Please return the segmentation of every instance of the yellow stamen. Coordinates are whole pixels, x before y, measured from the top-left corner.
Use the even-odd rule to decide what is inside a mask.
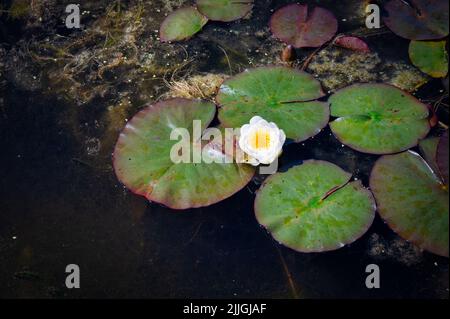
[[[270,146],[270,141],[271,143],[270,137],[270,133],[269,131],[265,129],[259,128],[250,135],[250,144],[253,149],[268,149]]]

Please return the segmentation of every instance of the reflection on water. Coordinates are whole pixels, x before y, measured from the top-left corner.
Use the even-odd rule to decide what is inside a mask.
[[[152,37],[145,53],[138,46],[137,65],[156,57],[159,72],[155,78],[155,67],[146,71],[121,62],[121,67],[104,69],[104,80],[94,80],[97,89],[105,87],[103,94],[81,96],[65,82],[54,83],[45,71],[58,72],[62,65],[39,63],[22,56],[28,67],[6,72],[5,81],[0,76],[0,164],[0,297],[273,297],[277,298],[344,297],[430,297],[448,298],[448,260],[426,253],[422,253],[398,237],[377,217],[373,226],[362,239],[337,251],[319,254],[301,254],[280,246],[258,224],[253,214],[254,193],[263,177],[258,177],[246,188],[231,198],[210,207],[179,212],[148,202],[143,198],[132,194],[119,184],[111,168],[110,155],[119,131],[129,117],[146,102],[151,101],[167,91],[163,78],[165,71],[172,72],[188,57],[190,74],[205,72],[228,74],[256,65],[276,62],[282,46],[270,38],[266,25],[271,10],[289,1],[259,1],[251,18],[230,24],[212,24],[186,45],[159,45]],[[351,172],[367,185],[368,174],[376,157],[361,154],[341,145],[327,129],[304,143],[287,145],[280,163],[281,170],[311,158],[328,160]],[[381,57],[407,62],[407,42],[397,40],[394,50],[388,34],[369,39]],[[309,1],[332,9],[340,20],[342,31],[353,30],[361,22],[354,5],[334,7],[334,1]],[[365,287],[365,266],[371,263],[379,264],[382,272],[382,288],[373,292]],[[67,290],[64,285],[66,264],[77,263],[81,269],[81,290]],[[170,3],[166,1],[153,1],[150,27],[157,28]],[[433,82],[418,94],[425,98],[433,98],[441,88],[439,82]],[[11,66],[14,43],[20,48],[20,39],[5,39],[12,43],[4,46],[11,56],[1,59]],[[167,67],[163,63],[165,53],[176,48],[180,50]],[[77,81],[84,83],[90,71],[86,69]],[[140,82],[127,83],[127,75],[134,81],[142,75]],[[82,47],[69,54],[82,56]],[[116,51],[108,60],[121,59]],[[298,54],[305,56],[312,52],[307,50]],[[91,9],[102,13],[105,7]],[[113,78],[118,74],[123,77],[120,81]],[[90,87],[76,87],[84,92]],[[85,98],[82,104],[74,97]]]

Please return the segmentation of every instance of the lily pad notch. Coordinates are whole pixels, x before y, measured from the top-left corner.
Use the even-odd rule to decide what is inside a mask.
[[[332,116],[338,118],[330,123],[331,130],[338,140],[344,144],[358,151],[373,154],[389,154],[401,152],[417,145],[419,141],[427,135],[430,129],[430,125],[428,120],[429,110],[427,106],[408,93],[390,85],[389,84],[355,84],[337,91],[329,99]]]
[[[269,67],[261,67],[247,70],[227,80],[221,85],[216,100],[219,105],[219,119],[223,127],[240,127],[248,122],[254,116],[260,116],[269,121],[277,124],[285,133],[287,138],[299,143],[319,133],[328,123],[330,113],[328,103],[314,100],[324,96],[320,83],[310,74],[292,68],[277,66]]]
[[[419,247],[436,254],[447,257],[449,256],[449,215],[448,186],[444,185],[442,181],[420,155],[411,151],[407,151],[398,154],[382,156],[374,165],[370,178],[370,187],[376,199],[379,214],[393,230],[403,238],[412,242]]]
[[[314,7],[310,12],[308,5],[295,4],[291,4],[283,7],[276,11],[272,16],[270,20],[270,28],[274,36],[284,42],[297,48],[310,47],[319,47],[333,38],[338,29],[338,23],[333,13],[326,9],[319,7]]]

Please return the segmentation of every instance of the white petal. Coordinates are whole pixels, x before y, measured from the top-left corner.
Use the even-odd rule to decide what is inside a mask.
[[[252,118],[249,123],[250,123],[250,125],[256,124],[257,123],[261,121],[261,120],[264,121],[265,121],[264,119],[259,116],[256,116],[252,117]]]
[[[249,124],[247,124],[243,125],[240,129],[240,134],[241,136],[245,135],[243,136],[247,135],[251,127]]]

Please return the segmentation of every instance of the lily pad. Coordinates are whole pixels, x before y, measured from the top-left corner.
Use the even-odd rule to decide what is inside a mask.
[[[181,163],[175,164],[170,157],[170,152],[173,146],[180,141],[170,139],[171,132],[176,128],[186,128],[193,139],[193,120],[201,120],[201,130],[205,129],[215,116],[216,109],[214,104],[198,100],[178,99],[170,99],[147,107],[135,115],[127,124],[120,136],[114,150],[113,161],[115,172],[119,180],[132,191],[147,198],[152,201],[161,203],[171,208],[178,209],[207,206],[225,199],[241,189],[250,181],[254,173],[253,168],[246,164],[226,163],[213,163],[209,164],[204,161],[200,163]],[[222,152],[222,148],[211,148],[212,152],[203,152],[211,159],[228,156]],[[203,147],[212,147],[210,143]]]
[[[448,256],[449,250],[449,216],[448,187],[444,186],[439,177],[435,175],[428,165],[418,154],[411,151],[407,151],[393,155],[385,155],[377,161],[372,171],[370,179],[370,186],[378,205],[378,212],[391,228],[403,238],[412,242],[421,248],[442,256]]]
[[[439,141],[437,149],[437,153],[436,158],[438,168],[443,180],[446,185],[449,185],[449,142],[448,129],[442,136]]]
[[[324,94],[318,81],[308,74],[291,68],[283,67],[261,67],[246,71],[224,82],[221,86],[216,100],[222,106],[219,110],[219,119],[224,127],[240,127],[248,122],[253,116],[258,115],[269,121],[276,123],[279,128],[283,129],[287,137],[296,141],[302,141],[319,133],[327,124],[329,120],[329,108],[327,103],[312,100],[322,97]]]
[[[247,15],[252,9],[254,0],[197,0],[197,7],[199,11],[210,19],[210,20],[228,22],[233,21],[241,18]]]
[[[424,138],[430,130],[428,119],[428,107],[409,94],[395,87],[384,84],[355,84],[338,91],[330,97],[331,115],[338,118],[329,124],[333,133],[342,143],[358,151],[373,154],[385,154],[401,152],[418,144],[419,140]]]
[[[433,77],[438,78],[442,78],[446,76],[448,72],[448,55],[446,49],[446,41],[411,41],[409,48],[409,55],[412,63],[417,67],[423,72]]]
[[[193,7],[184,7],[186,8],[181,8],[175,11],[168,16],[166,18],[162,23],[160,29],[160,38],[162,42],[174,41],[178,41],[190,38],[190,37],[201,30],[208,20],[207,18],[197,11],[197,9]]]
[[[367,53],[371,52],[366,42],[359,38],[354,36],[341,36],[337,38],[336,38],[334,42],[334,45],[348,49],[354,51],[363,53]]]
[[[437,159],[436,161],[438,143],[440,138],[438,137],[429,137],[419,142],[419,147],[422,154],[422,156],[433,171],[436,175],[439,175],[439,169],[437,166]]]
[[[290,4],[276,11],[272,16],[270,22],[270,27],[274,36],[286,43],[292,45],[297,48],[308,47],[319,47],[333,38],[337,31],[338,23],[332,12],[320,7],[315,7],[309,13],[308,5]]]
[[[294,167],[283,173],[278,173],[269,177],[258,192],[255,201],[255,211],[258,222],[266,228],[278,242],[299,252],[319,252],[337,249],[353,242],[364,234],[372,224],[375,213],[375,202],[370,191],[364,188],[360,181],[350,181],[351,175],[332,163],[314,160],[309,160],[298,166]]]
[[[399,36],[407,39],[416,40],[425,40],[440,39],[446,37],[449,33],[449,28],[448,24],[449,18],[449,7],[448,0],[410,0],[406,1],[396,0],[390,0],[385,6],[388,16],[383,18],[386,26]]]

